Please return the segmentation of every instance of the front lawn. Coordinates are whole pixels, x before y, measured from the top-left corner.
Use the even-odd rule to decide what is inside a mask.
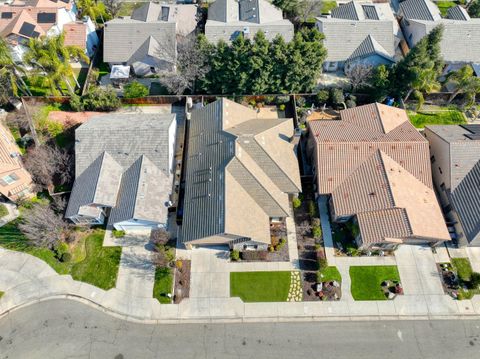
[[[289,292],[291,279],[291,271],[259,271],[255,272],[230,272],[230,297],[239,297],[245,302],[282,302],[286,301]]]
[[[43,260],[55,270],[58,274],[71,274],[73,279],[80,281],[86,282],[104,289],[109,289],[115,286],[121,254],[121,247],[102,247],[104,230],[97,229],[80,239],[76,245],[71,251],[72,259],[68,262],[63,262],[58,259],[53,251],[49,249],[32,246],[18,228],[15,221],[7,224],[0,228],[0,246],[8,249],[27,253]]]
[[[337,281],[335,282],[341,283],[342,280],[341,275],[336,266],[329,266],[325,268],[325,269],[318,272],[318,281],[324,282]]]
[[[8,211],[7,207],[3,204],[0,204],[0,218],[7,216],[9,212]]]
[[[386,300],[386,297],[381,287],[381,283],[385,281],[400,281],[400,279],[397,266],[351,266],[349,271],[351,280],[351,294],[355,300]]]
[[[451,261],[453,268],[456,272],[458,276],[460,287],[458,294],[458,299],[471,299],[475,295],[480,293],[480,288],[477,287],[475,288],[471,281],[472,274],[474,273],[470,262],[468,258],[452,258]]]
[[[171,303],[171,298],[168,297],[167,294],[171,294],[173,289],[173,277],[172,270],[166,266],[162,268],[157,268],[155,272],[155,279],[153,291],[153,297],[157,299],[161,304],[167,304]]]
[[[454,108],[450,107],[451,108],[442,108],[437,111],[429,111],[419,110],[418,112],[408,111],[408,115],[412,124],[417,128],[423,128],[427,125],[442,125],[465,124],[466,120],[464,116],[461,112]]]

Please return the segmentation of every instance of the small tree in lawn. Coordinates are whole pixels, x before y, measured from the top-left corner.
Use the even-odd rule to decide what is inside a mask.
[[[19,228],[34,246],[44,247],[54,250],[59,243],[71,241],[72,235],[71,225],[64,221],[61,215],[54,212],[54,211],[47,203],[36,203],[22,212],[22,217]]]
[[[144,85],[136,81],[133,81],[124,86],[124,97],[127,98],[139,98],[143,97],[148,96],[149,92],[148,88]]]
[[[455,98],[455,97],[462,93],[466,94],[468,99],[473,99],[473,103],[475,102],[475,98],[476,94],[480,92],[480,78],[474,76],[473,69],[470,65],[466,65],[458,70],[450,73],[447,77],[450,83],[454,86],[454,90],[448,101],[450,104]]]

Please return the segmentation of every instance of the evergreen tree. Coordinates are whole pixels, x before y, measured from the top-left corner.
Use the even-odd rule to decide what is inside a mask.
[[[288,69],[291,63],[289,48],[287,44],[281,36],[277,35],[270,45],[270,55],[271,61],[273,65],[271,75],[269,82],[269,88],[268,92],[272,94],[281,93],[287,93],[284,85]]]
[[[469,15],[473,18],[480,18],[480,0],[472,0],[467,7]],[[285,0],[287,1],[289,0]]]
[[[272,73],[272,64],[270,56],[270,45],[263,32],[261,31],[256,33],[249,58],[249,77],[252,81],[249,81],[248,93],[253,94],[264,94],[269,92],[269,83]]]

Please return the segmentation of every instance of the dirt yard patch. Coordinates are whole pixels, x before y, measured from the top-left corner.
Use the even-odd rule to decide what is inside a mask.
[[[58,111],[50,111],[48,115],[48,119],[57,122],[62,123],[66,127],[74,126],[75,125],[84,123],[94,116],[99,115],[106,114],[99,112],[80,112]]]

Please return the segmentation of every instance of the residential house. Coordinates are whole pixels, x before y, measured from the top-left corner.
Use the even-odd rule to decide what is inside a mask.
[[[332,10],[330,15],[321,16],[316,18],[316,28],[325,35],[324,45],[327,50],[327,56],[324,66],[324,71],[335,71],[342,70],[347,71],[359,64],[370,66],[376,66],[382,64],[392,65],[396,60],[396,51],[401,40],[401,31],[388,3],[363,3],[353,1],[340,5]]]
[[[108,217],[107,226],[126,231],[139,229],[162,228],[167,226],[168,207],[173,184],[173,177],[176,119],[175,115],[137,114],[111,114],[94,117],[75,130],[75,171],[76,177],[66,212],[65,217],[77,224],[91,225],[105,223]]]
[[[192,112],[189,128],[189,137],[185,175],[185,185],[181,239],[187,248],[205,245],[228,245],[232,248],[244,250],[266,249],[271,242],[270,223],[279,222],[292,215],[290,204],[290,197],[299,193],[301,188],[298,164],[295,152],[295,138],[292,119],[279,119],[275,113],[270,112],[265,116],[252,109],[223,98]]]
[[[401,243],[429,243],[433,245],[450,240],[449,234],[433,188],[431,172],[428,142],[411,124],[405,111],[377,103],[340,111],[340,119],[309,121],[309,146],[313,162],[318,196],[329,196],[329,204],[332,221],[342,223],[349,222],[359,228],[355,240],[360,249],[393,249]]]
[[[20,151],[10,131],[0,124],[0,192],[2,196],[14,202],[23,197],[29,197],[33,194],[32,190],[33,186],[32,179],[30,175],[23,166],[20,154]]]
[[[430,143],[431,159],[433,174],[433,179],[439,195],[450,228],[457,240],[459,245],[480,246],[480,213],[479,209],[480,197],[480,125],[433,125],[425,127],[425,136]]]
[[[6,39],[10,45],[12,50],[12,55],[17,62],[22,62],[23,55],[27,49],[29,39],[44,36],[55,36],[65,31],[65,43],[68,45],[75,45],[79,46],[85,50],[88,56],[93,56],[99,41],[94,25],[90,19],[86,17],[81,21],[77,21],[76,16],[77,10],[73,1],[65,0],[31,0],[23,1],[15,0],[13,3],[0,6],[0,36]]]
[[[211,43],[216,43],[221,40],[229,43],[241,34],[247,38],[253,38],[258,31],[263,31],[267,39],[271,41],[278,35],[281,35],[286,42],[292,41],[294,34],[294,25],[288,20],[283,18],[282,11],[267,1],[265,0],[217,0],[210,4],[208,10],[208,18],[205,27],[205,36]]]
[[[480,60],[480,35],[480,19],[472,19],[464,8],[459,5],[449,9],[446,18],[442,18],[441,14],[437,6],[429,0],[407,0],[399,4],[400,8],[399,15],[401,19],[401,25],[409,46],[412,47],[438,25],[443,25],[444,31],[440,45],[442,56],[447,65],[452,64],[463,64],[478,63]]]
[[[175,70],[177,43],[177,35],[184,37],[195,32],[198,20],[197,13],[197,5],[183,5],[161,4],[150,2],[135,10],[130,17],[117,18],[107,22],[104,29],[104,61],[112,65],[118,65],[131,66],[136,76],[147,76],[162,72],[170,72]]]

